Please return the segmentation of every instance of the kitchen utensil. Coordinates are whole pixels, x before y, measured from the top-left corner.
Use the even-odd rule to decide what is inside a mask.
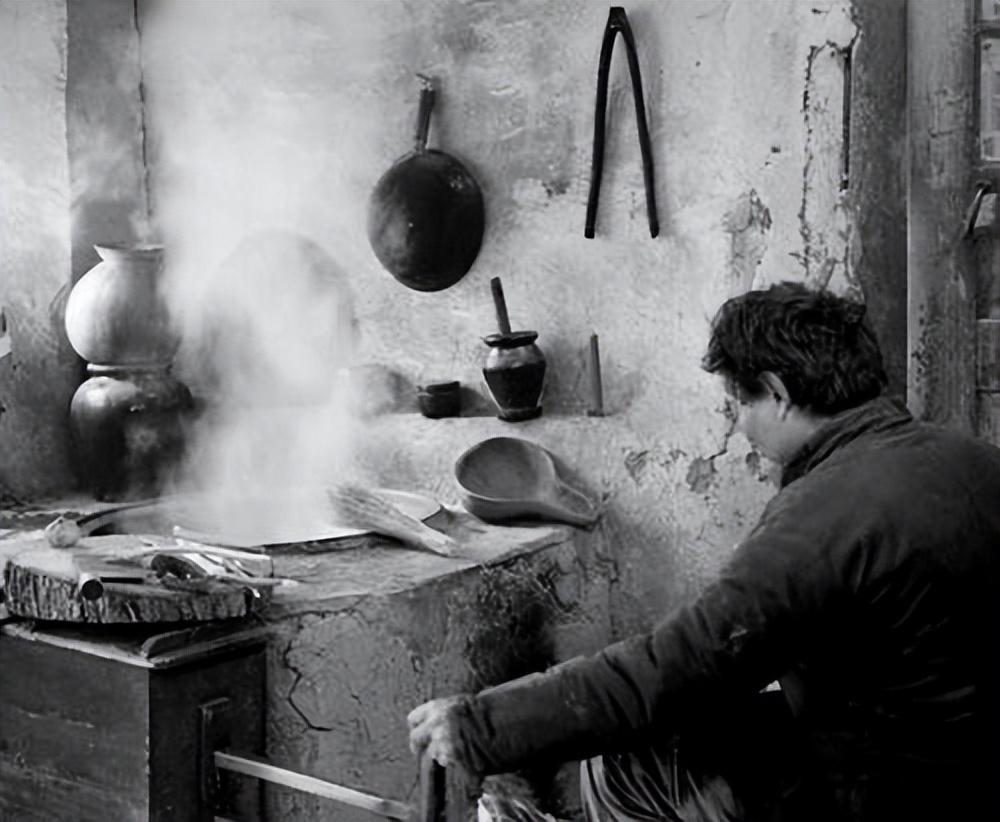
[[[603,391],[600,364],[599,342],[597,333],[591,333],[588,360],[589,404],[586,415],[593,417],[604,416]]]
[[[427,383],[419,387],[417,394],[420,411],[424,416],[433,419],[460,416],[461,410],[461,390],[459,381]]]
[[[367,226],[369,241],[379,262],[401,283],[415,290],[430,292],[448,288],[464,276],[478,256],[484,229],[483,196],[478,183],[462,163],[447,153],[426,146],[431,114],[435,97],[433,81],[418,74],[421,84],[414,150],[400,159],[379,179],[369,200]]]
[[[83,554],[77,554],[73,559],[77,574],[76,592],[81,599],[92,601],[101,598],[104,594],[106,584],[142,585],[147,581],[142,568],[134,565],[130,567],[117,566]]]
[[[494,308],[498,327],[500,335],[510,335],[512,332],[510,321],[501,279],[498,277],[493,277],[490,282],[491,288],[491,294],[494,304]]]
[[[194,553],[208,557],[223,564],[238,569],[241,573],[258,577],[274,577],[274,564],[271,557],[260,552],[232,549],[194,540],[189,537],[182,537],[179,532],[183,529],[175,528],[176,547],[155,547],[137,557],[138,561],[147,560],[157,555],[181,555]]]
[[[148,559],[150,567],[160,578],[169,577],[182,580],[205,579],[228,582],[251,587],[273,587],[295,581],[282,579],[271,576],[256,576],[235,564],[224,556],[216,554],[210,550],[202,551],[190,550],[183,553],[173,551],[157,552]]]
[[[209,621],[247,617],[267,602],[256,592],[255,584],[242,577],[237,585],[227,579],[202,578],[185,581],[175,577],[159,579],[139,562],[131,560],[147,548],[133,535],[110,535],[86,538],[72,548],[51,548],[42,536],[18,541],[17,547],[6,556],[4,579],[6,606],[10,614],[28,619],[89,624],[162,623]],[[248,590],[255,592],[251,598],[246,595]]]
[[[333,515],[323,487],[289,489],[286,494],[271,494],[247,499],[222,495],[210,498],[192,494],[183,494],[105,510],[98,514],[81,517],[77,522],[86,532],[94,521],[116,533],[163,534],[207,546],[256,551],[306,543],[335,541],[371,533],[371,529],[342,521]],[[440,503],[425,495],[391,489],[374,489],[384,499],[410,517],[423,522],[441,510]],[[250,510],[258,514],[255,523],[243,522],[238,514]],[[312,514],[293,518],[280,515],[286,511],[304,511]],[[231,517],[218,517],[219,512],[233,512]]]
[[[506,421],[520,421],[535,418],[542,413],[541,398],[547,364],[543,351],[534,343],[539,334],[533,330],[512,331],[501,281],[498,276],[491,279],[491,293],[493,298],[499,332],[485,337],[484,341],[490,348],[483,370],[483,375],[491,394],[499,409],[498,417]]]
[[[90,573],[78,571],[77,592],[78,596],[86,600],[94,600],[103,596],[104,590],[104,582],[100,577]]]
[[[269,547],[300,543],[338,540],[373,533],[374,529],[359,519],[350,522],[336,515],[336,510],[327,505],[315,519],[298,521],[293,523],[276,521],[266,528],[252,533],[243,533],[235,526],[227,545],[241,548],[248,543]],[[385,503],[393,506],[405,516],[421,523],[440,510],[441,506],[437,501],[421,494],[382,488],[373,490]],[[328,502],[325,491],[321,495],[321,503]],[[282,505],[281,500],[275,500],[273,504]]]
[[[621,33],[625,43],[627,59],[631,77],[643,171],[650,236],[655,238],[659,232],[655,195],[654,172],[651,145],[647,126],[640,71],[634,38],[624,7],[611,7],[603,38],[598,71],[592,164],[590,186],[586,215],[585,238],[595,237],[595,228],[602,173],[609,71],[616,34]]]
[[[535,518],[558,521],[585,527],[595,524],[598,516],[596,506],[585,495],[562,480],[549,453],[534,443],[514,437],[493,437],[472,446],[459,457],[455,465],[455,475],[462,494],[462,502],[469,511],[484,520],[491,522],[522,518]]]

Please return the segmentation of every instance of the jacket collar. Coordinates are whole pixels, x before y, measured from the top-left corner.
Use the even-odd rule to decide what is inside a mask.
[[[912,421],[912,416],[900,400],[883,396],[832,416],[812,435],[783,469],[781,481],[782,488],[807,473],[828,457],[832,452],[866,433],[885,430]]]

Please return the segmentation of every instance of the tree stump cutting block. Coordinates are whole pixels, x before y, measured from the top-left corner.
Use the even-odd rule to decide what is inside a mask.
[[[170,538],[127,535],[87,537],[71,548],[52,548],[42,533],[38,533],[18,539],[0,542],[0,562],[4,561],[3,582],[6,608],[11,615],[41,620],[78,623],[112,624],[131,623],[174,623],[246,617],[266,604],[269,592],[244,585],[205,578],[184,580],[168,577],[160,578],[139,559],[158,548],[177,548]],[[87,600],[80,592],[81,573],[104,579],[102,596]]]

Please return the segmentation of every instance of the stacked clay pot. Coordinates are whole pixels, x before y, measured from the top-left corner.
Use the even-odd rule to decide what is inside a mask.
[[[160,490],[171,467],[177,463],[183,451],[183,429],[193,401],[188,388],[169,374],[171,363],[179,343],[162,297],[163,247],[156,245],[124,246],[94,246],[102,261],[85,273],[72,289],[66,306],[65,325],[70,344],[87,363],[88,379],[78,387],[71,402],[70,417],[82,482],[98,499],[122,499],[155,496]]]

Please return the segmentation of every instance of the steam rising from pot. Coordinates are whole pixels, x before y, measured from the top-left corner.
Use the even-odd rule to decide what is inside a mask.
[[[173,371],[206,406],[189,435],[189,458],[170,491],[212,495],[215,510],[201,525],[216,532],[237,525],[242,533],[274,525],[276,515],[293,522],[329,520],[324,498],[289,494],[289,488],[313,488],[339,479],[349,471],[357,426],[347,382],[338,376],[354,363],[353,296],[346,272],[357,267],[350,245],[342,240],[363,217],[353,194],[350,158],[358,155],[369,135],[352,130],[338,110],[306,105],[294,92],[297,83],[315,82],[317,60],[343,60],[344,54],[328,38],[344,38],[361,48],[363,31],[331,23],[340,4],[296,4],[294,15],[265,3],[240,5],[241,26],[231,26],[231,4],[194,3],[145,5],[142,18],[143,70],[147,79],[146,118],[153,220],[165,248],[167,298],[183,341]],[[267,34],[251,52],[239,38],[254,30]],[[172,83],[179,62],[184,65],[185,84]],[[269,60],[281,63],[282,72],[268,70]]]
[[[260,231],[247,237],[216,267],[182,286],[186,269],[173,270],[174,302],[181,320],[183,341],[177,364],[183,378],[206,406],[191,433],[188,460],[178,479],[178,491],[194,491],[211,501],[202,526],[214,531],[264,534],[274,529],[276,516],[289,523],[330,522],[321,489],[347,473],[354,427],[348,383],[338,376],[351,360],[354,329],[342,271],[316,243],[287,231]]]

